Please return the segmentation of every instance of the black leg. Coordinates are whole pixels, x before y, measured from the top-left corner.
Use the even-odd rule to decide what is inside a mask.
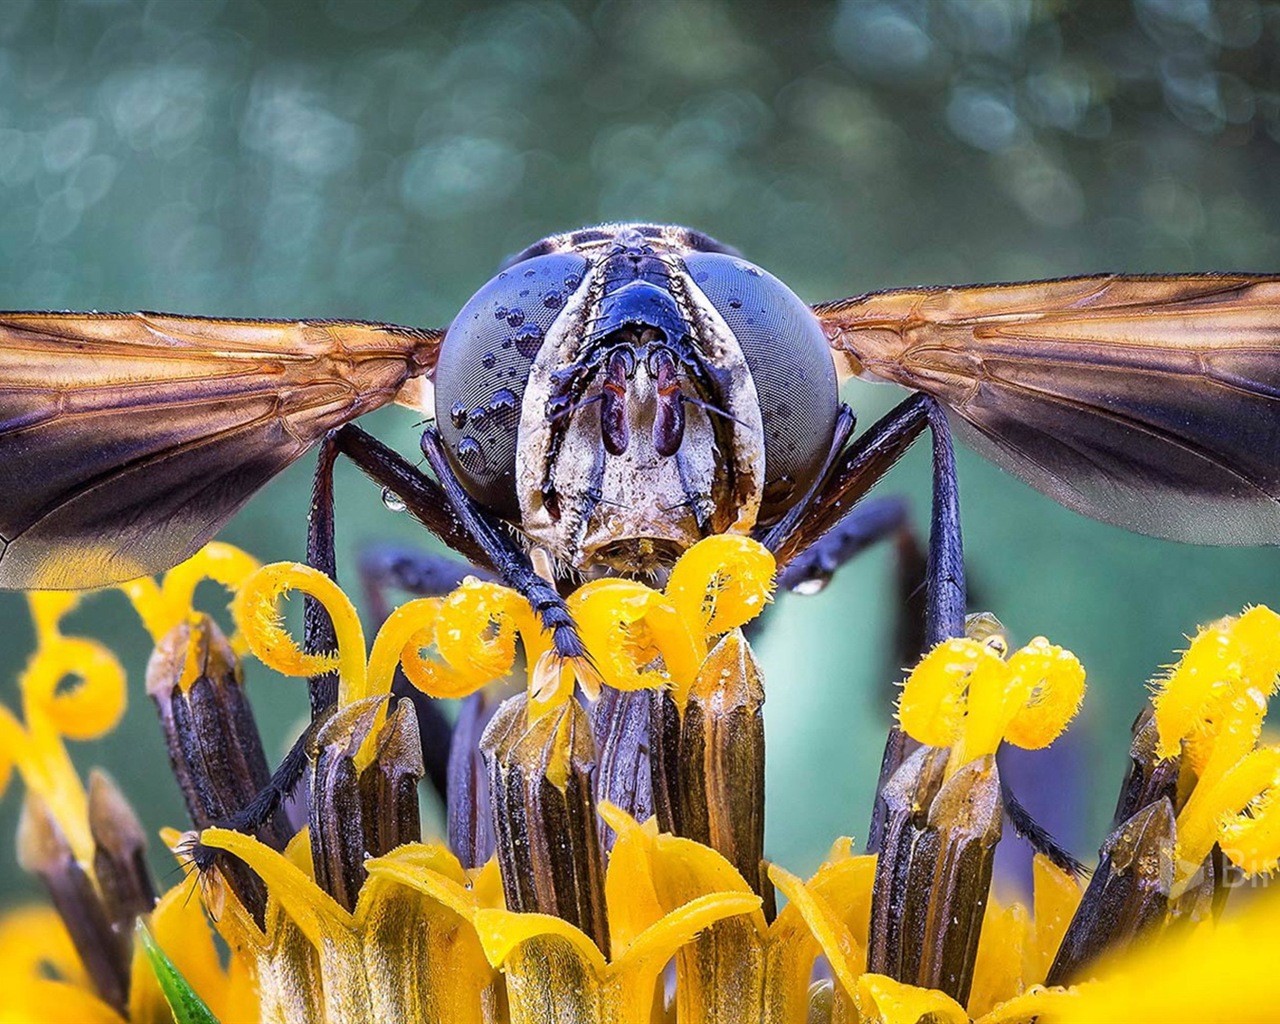
[[[932,399],[927,399],[928,420],[933,442],[932,510],[926,576],[926,646],[931,647],[944,640],[964,635],[967,597],[955,459],[949,427],[942,407]]]
[[[556,652],[563,658],[585,658],[586,652],[567,608],[554,583],[545,579],[536,572],[529,558],[506,528],[478,505],[466,492],[454,474],[445,455],[438,433],[432,428],[422,434],[422,450],[462,528],[484,552],[486,563],[492,565],[499,577],[528,600],[543,626],[551,631]]]
[[[840,567],[874,544],[896,536],[908,528],[908,507],[905,499],[893,496],[868,500],[852,509],[847,516],[790,561],[778,579],[778,588],[803,593],[816,593],[829,581]]]
[[[841,528],[853,513],[859,501],[885,474],[928,427],[933,435],[933,503],[925,593],[925,635],[929,646],[945,637],[963,635],[965,607],[963,559],[954,458],[949,431],[942,408],[927,395],[915,394],[900,404],[840,452],[818,486],[812,489],[800,506],[760,538],[776,555],[784,573],[825,537]]]
[[[363,549],[358,557],[358,568],[362,589],[371,615],[378,622],[385,620],[392,608],[385,593],[392,588],[418,597],[444,596],[458,587],[467,575],[487,577],[488,573],[450,556],[396,544],[381,544]]]
[[[309,566],[336,580],[333,469],[338,452],[330,434],[322,441],[319,451],[308,518],[306,561]],[[304,599],[304,619],[303,642],[304,651],[309,654],[333,651],[337,648],[336,634],[331,620],[321,603],[307,595]],[[338,690],[338,676],[336,671],[309,678],[309,692],[312,720],[336,702]]]
[[[966,597],[955,463],[949,428],[943,410],[932,398],[918,393],[905,400],[848,446],[809,497],[798,515],[785,519],[764,538],[784,566],[802,555],[805,550],[847,518],[858,501],[882,478],[928,427],[933,439],[933,485],[931,524],[925,588],[924,638],[927,647],[949,637],[963,635]],[[890,729],[882,762],[878,793],[915,744],[896,727]],[[869,831],[868,850],[879,849],[887,809],[878,794]]]
[[[277,767],[269,783],[243,809],[218,824],[225,828],[249,834],[256,833],[272,817],[297,786],[307,763],[307,749],[320,716],[337,701],[337,672],[309,677],[311,724],[299,737]],[[308,519],[307,564],[336,579],[336,559],[334,546],[333,472],[337,449],[330,434],[320,445]],[[319,602],[307,596],[304,605],[304,650],[308,653],[331,651],[337,648],[336,636],[330,617]],[[196,843],[192,851],[193,861],[201,871],[212,866],[219,852]]]

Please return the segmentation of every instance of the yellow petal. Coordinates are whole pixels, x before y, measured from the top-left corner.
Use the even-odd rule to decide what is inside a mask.
[[[700,932],[719,921],[736,916],[759,913],[762,903],[761,898],[753,893],[714,892],[691,900],[672,911],[638,935],[623,954],[617,958],[611,968],[615,972],[635,970],[651,970],[656,974],[678,949],[695,938]]]
[[[1276,968],[1276,951],[1280,938],[1280,900],[1275,893],[1265,893],[1245,904],[1238,912],[1229,911],[1218,923],[1199,928],[1166,930],[1159,940],[1141,944],[1127,953],[1102,961],[1093,972],[1097,982],[1075,987],[1075,998],[1045,1008],[1039,1020],[1045,1024],[1096,1024],[1115,1021],[1130,1024],[1250,1024],[1269,1024],[1276,1020],[1276,1008],[1280,1006],[1280,972]]]
[[[967,1010],[975,1018],[989,1011],[999,1004],[1017,995],[1025,986],[1023,972],[1025,945],[1030,925],[1026,908],[1015,902],[1004,908],[994,899],[990,899],[985,909]]]
[[[157,943],[173,962],[175,967],[219,1020],[242,1019],[247,1002],[256,1007],[256,995],[244,985],[243,974],[240,989],[233,988],[224,969],[200,900],[194,897],[193,888],[197,880],[191,878],[170,889],[160,900],[150,916],[150,928]],[[168,1014],[168,1006],[149,960],[141,948],[137,948],[133,958],[130,989],[130,1019],[134,1021],[165,1020]]]
[[[1025,961],[1025,978],[1039,984],[1046,976],[1068,927],[1082,898],[1083,892],[1078,881],[1072,876],[1055,865],[1041,854],[1036,854],[1033,863],[1033,940],[1027,947]]]
[[[240,858],[260,876],[274,899],[298,926],[312,945],[320,949],[325,932],[337,927],[352,927],[352,916],[286,857],[247,835],[221,828],[207,828],[200,833],[201,842],[210,847],[225,850]]]
[[[0,994],[0,1024],[126,1024],[123,1018],[89,991],[59,981],[37,978],[21,989]],[[132,1024],[147,1024],[147,1022],[132,1022]]]
[[[1075,989],[1033,987],[1025,992],[1001,1004],[979,1018],[975,1024],[1024,1024],[1043,1019],[1055,1009],[1065,1007],[1078,996]],[[1094,1024],[1106,1024],[1102,1020]]]
[[[860,1009],[873,1020],[885,1024],[917,1024],[923,1020],[931,1024],[969,1024],[969,1016],[958,1003],[940,991],[903,984],[883,975],[867,973],[858,980],[858,1001]]]
[[[848,927],[832,910],[829,905],[798,878],[776,865],[770,865],[769,878],[801,915],[827,958],[835,978],[851,997],[858,992],[858,979],[866,965],[866,950],[857,943]]]
[[[606,963],[603,955],[593,941],[581,930],[558,917],[536,913],[520,913],[495,909],[481,909],[476,912],[473,922],[489,962],[495,967],[501,968],[521,944],[550,936],[563,940],[587,969],[598,978],[604,974]]]
[[[385,856],[368,860],[365,865],[371,879],[392,880],[430,896],[437,902],[465,919],[470,920],[478,908],[476,896],[466,885],[466,875],[456,857],[448,850],[436,844],[413,844],[398,849]],[[357,906],[357,914],[361,913],[363,907]],[[362,890],[361,901],[365,898]]]

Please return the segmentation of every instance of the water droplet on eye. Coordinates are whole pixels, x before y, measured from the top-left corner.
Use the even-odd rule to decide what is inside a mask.
[[[495,319],[499,319],[499,320],[507,318],[509,312],[506,306],[500,305],[495,309],[494,314]]]
[[[383,487],[381,494],[381,498],[382,502],[387,509],[393,512],[405,512],[406,506],[402,499],[389,488]]]
[[[524,272],[524,277],[529,278],[534,277],[536,272],[532,269],[529,269]]]
[[[506,313],[506,319],[510,327],[517,328],[524,324],[525,320],[525,315],[522,309],[518,307],[513,307]]]
[[[460,463],[466,468],[473,471],[481,469],[486,465],[486,458],[480,444],[471,437],[461,439],[457,448],[457,455]]]
[[[817,576],[802,581],[791,588],[791,592],[803,596],[812,596],[822,592],[827,586],[830,581],[830,577],[826,576]]]
[[[466,407],[461,401],[457,401],[451,406],[450,413],[450,420],[453,426],[458,429],[462,429],[465,425],[467,421],[467,411]]]
[[[491,411],[488,407],[482,406],[477,406],[471,410],[469,416],[472,427],[478,430],[482,428],[487,421]]]
[[[728,306],[733,309],[740,309],[743,304],[741,299],[735,295],[728,298]]]
[[[563,304],[563,299],[559,292],[555,291],[549,291],[544,295],[543,302],[544,306],[549,309],[559,309]]]
[[[488,408],[495,417],[498,423],[509,426],[514,422],[519,406],[519,400],[513,391],[507,388],[500,388],[494,392],[490,400]]]
[[[571,274],[562,279],[564,286],[571,291],[577,288],[581,282],[581,275]]]
[[[492,352],[488,352],[482,358],[482,365],[487,369],[492,369],[496,364],[496,355]]]
[[[501,343],[501,347],[504,349],[510,349],[513,343],[512,339],[508,338]]]
[[[514,335],[513,340],[519,353],[526,358],[531,359],[537,354],[543,339],[543,331],[537,324],[526,324]]]

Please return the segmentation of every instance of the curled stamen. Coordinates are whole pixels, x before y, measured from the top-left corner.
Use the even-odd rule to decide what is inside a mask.
[[[220,584],[235,596],[261,564],[256,559],[230,544],[214,542],[207,545],[190,558],[171,569],[159,584],[149,577],[143,577],[117,585],[119,589],[128,596],[148,632],[157,643],[182,621],[191,615],[196,587],[206,579]],[[248,642],[240,631],[229,639],[236,654],[242,656],[249,650]]]
[[[292,563],[276,563],[261,568],[245,581],[232,607],[238,627],[246,637],[250,649],[264,664],[287,676],[313,676],[338,669],[340,678],[340,702],[346,704],[366,696],[367,687],[364,634],[354,608],[345,594],[327,575],[309,567]],[[283,626],[276,600],[292,590],[299,590],[320,602],[333,622],[338,644],[338,651],[324,654],[305,654]]]

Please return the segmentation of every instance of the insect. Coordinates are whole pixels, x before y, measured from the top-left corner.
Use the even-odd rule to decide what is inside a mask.
[[[706,236],[679,226],[605,225],[547,238],[516,256],[466,304],[446,331],[357,322],[222,320],[154,314],[6,313],[0,324],[0,587],[82,589],[164,570],[205,544],[261,485],[321,441],[317,494],[323,507],[334,457],[346,454],[451,546],[528,595],[564,653],[575,653],[576,635],[554,584],[534,570],[530,551],[545,551],[558,574],[653,573],[702,536],[731,531],[763,539],[785,566],[854,513],[856,502],[927,427],[934,433],[933,632],[945,636],[963,613],[963,582],[948,423],[1003,467],[1078,512],[1154,535],[1209,543],[1262,544],[1280,542],[1280,277],[1233,274],[1133,277],[1111,275],[989,286],[884,291],[810,307],[777,279]],[[433,384],[435,424],[421,438],[431,478],[349,422],[391,401],[429,409]],[[854,437],[854,414],[838,398],[838,376],[851,374],[898,383],[916,392],[877,424]]]

